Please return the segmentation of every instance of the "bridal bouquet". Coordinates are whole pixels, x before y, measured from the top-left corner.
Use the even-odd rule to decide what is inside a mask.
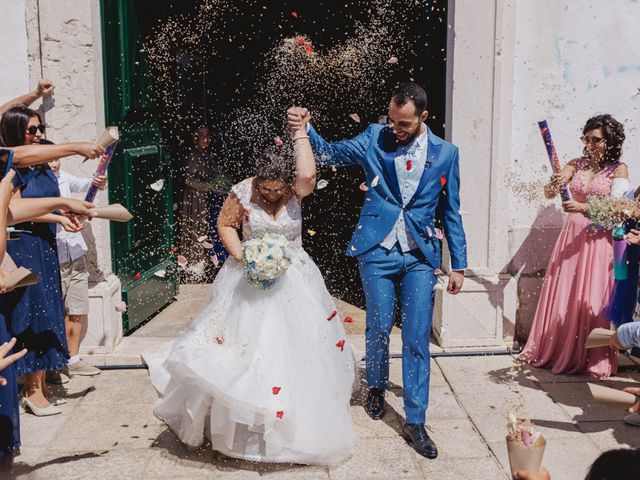
[[[609,196],[592,196],[587,199],[587,209],[586,216],[595,224],[606,229],[612,229],[624,221],[629,219],[638,221],[640,218],[640,203],[632,201],[626,198],[613,198]]]
[[[507,429],[507,447],[511,469],[513,474],[518,470],[537,471],[540,467],[546,444],[546,441],[540,432],[535,427],[531,421],[518,418],[512,411],[508,411],[508,416]]]
[[[283,276],[291,263],[291,252],[288,240],[283,235],[272,233],[265,233],[254,236],[243,244],[243,258],[245,270],[249,283],[264,289],[270,288],[275,285],[280,277]]]

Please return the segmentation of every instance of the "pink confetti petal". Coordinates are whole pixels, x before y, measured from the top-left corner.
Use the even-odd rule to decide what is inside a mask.
[[[213,244],[207,241],[204,241],[200,243],[204,248],[209,249],[213,248],[214,246]]]
[[[275,146],[279,148],[282,148],[284,144],[283,140],[278,136],[277,135],[274,139]]]
[[[435,234],[436,238],[440,239],[441,240],[443,239],[443,235],[442,231],[438,228],[435,229]]]
[[[367,183],[363,182],[359,185],[359,188],[360,190],[365,192],[369,190],[369,187],[365,184]]]
[[[432,229],[428,226],[426,228],[427,233],[429,237],[432,237],[433,235]]]
[[[127,304],[123,301],[119,301],[115,306],[115,308],[116,312],[120,312],[121,313],[126,311],[127,309]]]
[[[387,61],[387,63],[392,64],[397,64],[398,62],[398,58],[394,56],[391,56]]]
[[[185,256],[179,255],[177,257],[177,262],[180,267],[185,267],[188,263],[188,261]]]
[[[437,276],[439,276],[443,274],[444,273],[440,268],[436,268],[434,271],[434,274]]]
[[[201,243],[207,239],[209,237],[205,235],[203,235],[198,237],[197,236],[197,240],[200,244]]]
[[[220,263],[218,256],[214,254],[215,255],[211,256],[211,260],[215,267],[218,267]]]
[[[298,18],[298,13],[294,11],[292,11],[291,14],[294,18]]]
[[[357,113],[353,113],[348,116],[357,123],[359,123],[362,121]]]

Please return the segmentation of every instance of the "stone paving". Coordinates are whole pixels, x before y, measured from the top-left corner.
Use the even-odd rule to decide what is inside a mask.
[[[432,360],[431,394],[428,425],[441,453],[437,460],[428,460],[417,455],[398,435],[402,423],[401,366],[399,360],[392,360],[390,370],[393,387],[387,396],[388,410],[383,421],[371,421],[360,406],[366,389],[360,388],[353,396],[352,416],[360,443],[351,459],[336,468],[256,464],[227,458],[204,447],[193,452],[185,448],[165,425],[153,416],[152,409],[156,396],[145,369],[106,370],[96,378],[77,377],[57,392],[67,398],[62,415],[40,418],[27,414],[21,416],[23,448],[10,478],[29,479],[196,479],[204,478],[239,479],[391,479],[510,479],[505,440],[505,410],[511,404],[523,404],[526,412],[541,429],[548,441],[544,462],[555,480],[583,479],[589,465],[601,452],[618,447],[640,447],[640,430],[622,423],[623,412],[606,410],[591,401],[585,384],[592,379],[580,376],[556,376],[545,370],[517,366],[512,356],[458,357],[440,357]],[[174,303],[163,317],[169,319],[179,311],[177,323],[186,324],[197,311],[196,289],[181,294],[182,307]],[[159,328],[162,319],[131,336],[148,346],[153,338],[164,342],[180,330],[180,324]],[[640,380],[640,375],[633,369],[605,382],[608,386],[621,387]],[[354,325],[350,336],[356,344],[361,342],[359,327]],[[393,338],[392,351],[399,351],[399,338]]]

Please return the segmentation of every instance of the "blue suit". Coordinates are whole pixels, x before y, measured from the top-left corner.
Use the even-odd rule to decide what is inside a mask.
[[[395,136],[388,126],[372,124],[364,132],[350,140],[327,142],[310,125],[308,132],[318,163],[337,167],[359,165],[366,173],[367,190],[358,225],[346,250],[346,255],[358,257],[367,310],[366,345],[366,376],[369,387],[388,388],[388,348],[398,294],[402,318],[404,405],[407,423],[424,424],[428,404],[430,363],[429,344],[433,306],[433,292],[436,282],[434,270],[440,266],[440,241],[435,235],[435,220],[436,208],[440,212],[451,256],[452,270],[466,269],[466,242],[460,214],[458,148],[428,131],[428,147],[424,170],[413,196],[409,199],[403,199],[392,154],[399,147]],[[398,243],[390,250],[381,246],[402,213],[405,225],[418,248],[404,252]]]

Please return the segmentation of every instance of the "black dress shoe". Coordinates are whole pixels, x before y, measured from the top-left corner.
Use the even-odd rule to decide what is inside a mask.
[[[365,410],[368,415],[374,420],[381,420],[385,413],[385,405],[384,396],[385,390],[378,388],[370,388],[365,405]]]
[[[414,449],[419,454],[430,459],[435,459],[438,455],[438,451],[436,445],[426,432],[424,425],[412,424],[405,424],[402,430],[402,435]]]

